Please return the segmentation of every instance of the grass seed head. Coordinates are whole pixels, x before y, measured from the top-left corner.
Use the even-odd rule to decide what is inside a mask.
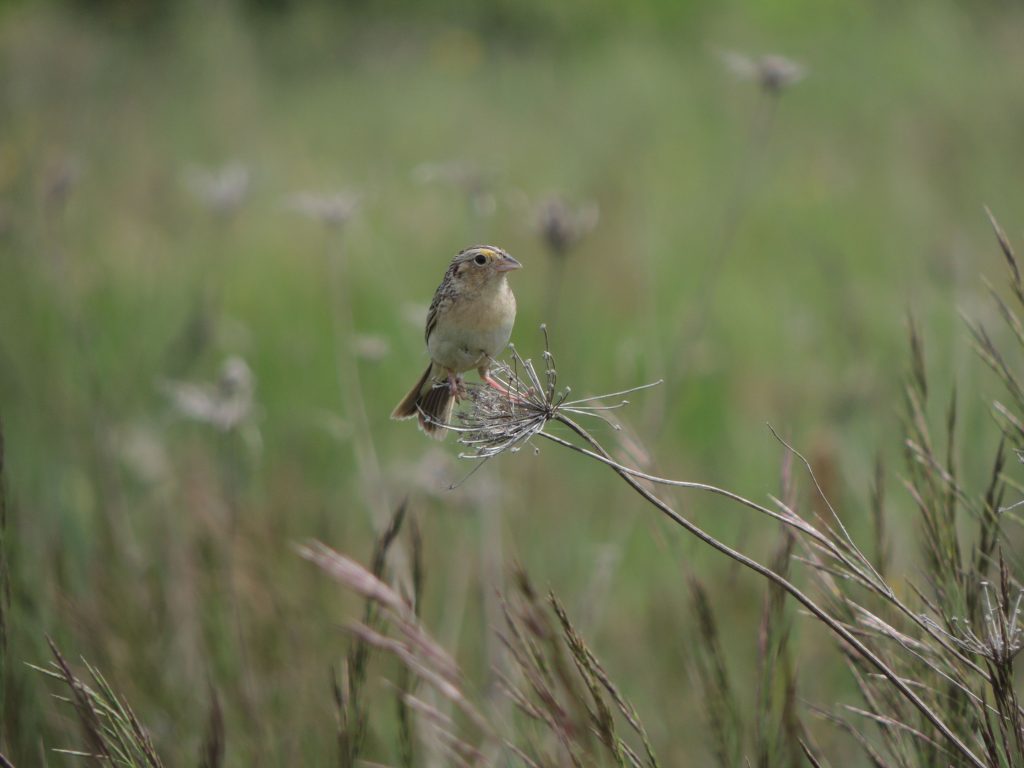
[[[955,618],[951,620],[957,631],[949,637],[961,648],[1001,666],[1010,664],[1024,647],[1024,623],[1022,623],[1022,609],[1024,601],[1024,590],[1020,591],[1014,601],[1003,610],[998,599],[993,605],[989,584],[985,582],[981,585],[983,593],[984,606],[980,629],[973,627],[969,621],[960,621]]]

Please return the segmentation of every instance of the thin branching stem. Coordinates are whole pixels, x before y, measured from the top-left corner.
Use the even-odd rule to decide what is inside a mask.
[[[990,676],[984,668],[965,655],[936,630],[936,626],[915,612],[897,597],[873,567],[866,573],[839,549],[833,541],[791,510],[781,500],[775,500],[787,514],[781,514],[731,491],[706,483],[670,479],[654,475],[620,464],[609,456],[587,450],[548,432],[539,432],[540,436],[606,464],[622,474],[657,484],[702,491],[724,497],[794,528],[809,536],[829,554],[849,569],[849,573],[834,573],[834,575],[852,576],[860,583],[876,592],[927,634],[946,651],[990,683]],[[826,568],[822,563],[808,562],[810,566],[820,569]],[[853,551],[859,554],[858,562],[865,562],[866,558],[855,547]]]
[[[542,436],[598,459],[609,466],[640,495],[678,525],[703,542],[782,588],[851,647],[855,652],[878,670],[950,743],[975,768],[987,767],[973,752],[904,680],[849,630],[791,582],[774,571],[715,538],[682,516],[640,483],[636,476],[615,462],[599,442],[574,421],[561,414],[555,414],[554,419],[569,428],[594,449],[592,451],[581,450],[578,446],[557,439],[547,433],[541,432]],[[749,506],[759,507],[738,496],[714,487],[691,483],[690,487],[725,495]]]

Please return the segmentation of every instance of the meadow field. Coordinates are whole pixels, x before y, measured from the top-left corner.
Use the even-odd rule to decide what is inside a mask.
[[[1023,471],[1012,449],[1024,446],[1018,278],[985,206],[1007,232],[1004,246],[1024,247],[1024,9],[1005,2],[608,3],[0,2],[0,756],[15,767],[81,765],[1021,765],[1019,646]],[[928,637],[903,644],[850,608],[848,562],[823,571],[814,546],[763,514],[707,491],[637,482],[717,539],[771,566],[884,652],[945,650],[994,687],[992,697],[963,695],[967,685],[945,666],[922,671],[947,682],[910,687],[948,703],[948,719],[974,753],[989,754],[971,701],[998,714],[994,756],[973,764],[903,693],[875,697],[855,652],[794,601],[733,559],[714,551],[648,504],[614,467],[538,436],[481,464],[454,435],[434,443],[409,423],[388,419],[426,364],[422,322],[449,259],[471,243],[493,243],[507,249],[525,268],[511,276],[520,311],[512,339],[521,360],[543,369],[546,343],[572,399],[661,382],[607,415],[577,417],[618,463],[658,476],[718,486],[771,508],[797,510],[914,609],[903,617]],[[970,619],[982,635],[997,613],[1004,657],[988,658],[960,629]],[[437,681],[429,666],[450,653],[461,670]],[[553,418],[544,431],[583,446],[579,435]]]

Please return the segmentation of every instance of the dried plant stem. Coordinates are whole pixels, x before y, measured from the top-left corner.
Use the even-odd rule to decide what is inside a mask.
[[[895,594],[865,557],[857,550],[840,522],[840,527],[847,542],[852,547],[856,558],[855,562],[828,537],[801,517],[790,513],[786,503],[779,504],[788,514],[782,514],[733,492],[713,485],[698,482],[677,480],[652,475],[617,463],[608,456],[589,451],[548,433],[540,432],[543,437],[608,464],[617,470],[637,479],[668,486],[701,491],[724,497],[796,529],[807,536],[849,570],[845,574],[878,594],[935,641],[946,652],[991,684],[992,678],[987,670],[961,651],[931,623],[923,619]],[[781,443],[804,463],[813,479],[814,474],[805,458],[780,438]],[[815,567],[825,567],[820,562]]]
[[[544,305],[545,311],[544,319],[547,327],[555,327],[558,320],[558,312],[564,279],[566,256],[560,255],[549,259],[550,267],[550,273],[547,280],[547,291]]]
[[[971,750],[901,677],[848,629],[790,581],[769,568],[718,540],[679,514],[642,484],[634,472],[614,461],[610,454],[584,429],[575,422],[562,414],[558,414],[553,418],[567,427],[594,449],[589,451],[546,432],[539,432],[541,436],[598,460],[610,467],[641,496],[686,531],[711,547],[782,588],[814,616],[830,629],[861,657],[877,669],[950,743],[975,768],[987,767]],[[749,507],[765,511],[763,507],[738,495],[710,485],[695,483],[674,482],[671,484],[703,490],[725,496]]]

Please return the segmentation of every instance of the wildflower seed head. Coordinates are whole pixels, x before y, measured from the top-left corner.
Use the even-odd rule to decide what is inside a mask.
[[[571,208],[561,197],[553,196],[544,200],[538,205],[536,214],[537,228],[550,253],[557,257],[565,257],[588,234],[596,227],[599,217],[599,210],[596,203],[587,203],[576,209]]]
[[[184,382],[168,381],[161,382],[160,387],[177,413],[186,419],[207,424],[225,432],[231,431],[245,424],[253,413],[255,380],[249,365],[241,357],[233,356],[224,361],[218,379],[213,384],[196,384]]]
[[[505,391],[490,386],[472,385],[467,387],[468,407],[459,412],[456,423],[448,427],[460,435],[459,442],[466,447],[459,458],[488,459],[505,452],[516,452],[542,432],[548,423],[574,416],[598,418],[615,429],[620,428],[603,414],[628,404],[625,399],[607,406],[603,401],[656,385],[649,384],[610,394],[571,399],[571,388],[558,386],[558,374],[554,356],[550,350],[546,327],[541,325],[545,343],[540,365],[522,357],[512,345],[509,361],[491,361],[490,374]]]
[[[737,78],[756,82],[767,94],[778,95],[783,90],[805,78],[807,73],[804,66],[781,55],[770,54],[754,57],[731,51],[723,51],[720,55],[725,65]]]
[[[761,87],[767,91],[776,93],[802,80],[805,76],[805,70],[800,64],[779,55],[765,55],[758,60],[759,80]]]
[[[568,395],[567,391],[556,397],[555,390],[557,376],[552,357],[545,352],[542,373],[538,373],[532,360],[523,359],[515,349],[511,347],[511,362],[497,361],[491,366],[490,375],[506,388],[507,394],[489,386],[475,385],[467,388],[469,407],[459,413],[459,442],[468,449],[459,455],[464,458],[486,459],[507,451],[516,452],[533,437],[556,415],[558,407]]]

